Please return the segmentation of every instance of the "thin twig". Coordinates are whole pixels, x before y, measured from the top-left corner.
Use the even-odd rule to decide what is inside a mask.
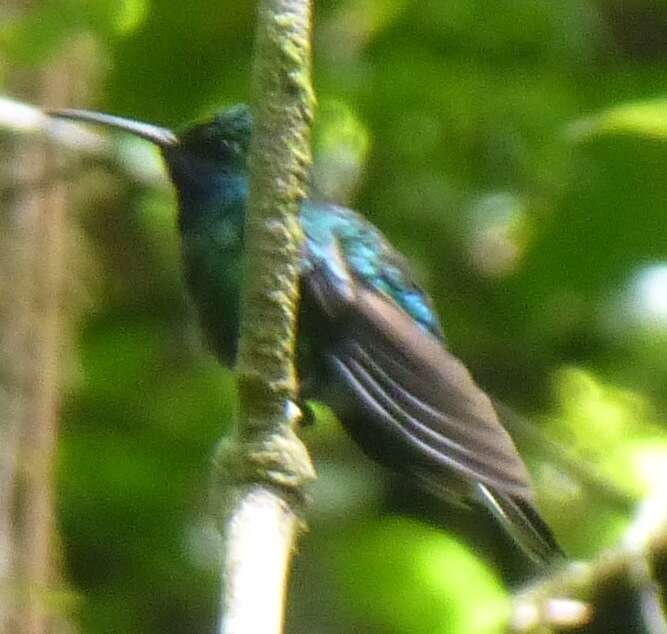
[[[511,628],[513,632],[541,632],[578,627],[597,617],[594,610],[596,595],[611,583],[627,580],[641,592],[646,592],[650,585],[656,602],[665,591],[654,569],[654,562],[667,557],[667,492],[658,490],[643,501],[635,519],[621,544],[615,548],[605,551],[589,562],[575,562],[541,579],[522,591],[515,597]]]
[[[112,152],[112,145],[105,136],[88,130],[77,124],[56,119],[47,115],[44,111],[37,107],[6,97],[0,97],[0,128],[17,133],[23,136],[31,134],[44,137],[57,144],[74,150],[80,154],[89,154],[97,156],[110,156]]]
[[[112,136],[91,130],[85,125],[48,116],[41,108],[7,97],[0,97],[0,130],[25,137],[33,135],[37,137],[44,138],[62,148],[72,150],[77,161],[86,160],[101,163],[120,171],[136,182],[153,187],[157,186],[166,189],[170,187],[167,178],[160,168],[159,161],[155,161],[154,166],[143,161],[128,161],[128,153],[112,140]],[[10,182],[9,186],[14,187],[16,183]]]

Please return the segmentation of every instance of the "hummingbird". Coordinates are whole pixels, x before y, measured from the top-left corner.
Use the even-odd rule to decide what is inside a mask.
[[[301,297],[297,321],[297,366],[301,400],[317,400],[328,405],[366,455],[446,501],[479,504],[487,508],[531,560],[544,565],[564,556],[553,534],[536,509],[530,476],[509,434],[502,425],[491,400],[477,384],[461,361],[450,351],[432,300],[416,281],[406,261],[377,228],[356,211],[337,205],[305,199],[300,206],[300,219],[305,237],[301,254],[300,277]],[[240,104],[178,133],[160,126],[91,111],[68,109],[49,112],[56,117],[103,125],[136,135],[159,147],[176,194],[186,284],[198,310],[202,328],[215,355],[226,367],[234,364],[238,347],[245,214],[249,188],[247,157],[253,124],[250,108]]]

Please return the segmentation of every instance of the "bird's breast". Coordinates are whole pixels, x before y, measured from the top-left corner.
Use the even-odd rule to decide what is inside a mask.
[[[239,307],[241,280],[242,244],[238,232],[230,223],[219,223],[215,231],[200,232],[183,235],[182,246],[186,283],[196,307],[203,330],[214,352],[225,365],[232,366],[235,360],[237,349],[239,325]]]

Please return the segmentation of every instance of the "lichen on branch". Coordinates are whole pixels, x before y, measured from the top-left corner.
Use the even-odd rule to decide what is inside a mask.
[[[303,236],[298,216],[311,163],[310,138],[314,101],[311,85],[310,38],[311,8],[308,0],[261,0],[259,9],[253,77],[253,134],[248,158],[251,180],[246,222],[238,370],[239,416],[235,434],[221,444],[218,454],[215,486],[224,533],[220,633],[233,634],[250,632],[278,634],[282,630],[283,608],[289,564],[299,530],[303,528],[302,509],[304,486],[314,478],[314,471],[307,451],[295,432],[301,413],[296,405],[297,381],[294,366],[296,313],[298,305],[300,260]]]

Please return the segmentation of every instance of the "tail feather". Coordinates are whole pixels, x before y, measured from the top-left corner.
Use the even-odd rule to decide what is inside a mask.
[[[482,501],[496,518],[501,525],[534,562],[541,565],[547,565],[561,559],[565,559],[566,555],[557,542],[551,530],[529,501],[514,495],[505,494],[486,484],[478,483],[477,487]]]

